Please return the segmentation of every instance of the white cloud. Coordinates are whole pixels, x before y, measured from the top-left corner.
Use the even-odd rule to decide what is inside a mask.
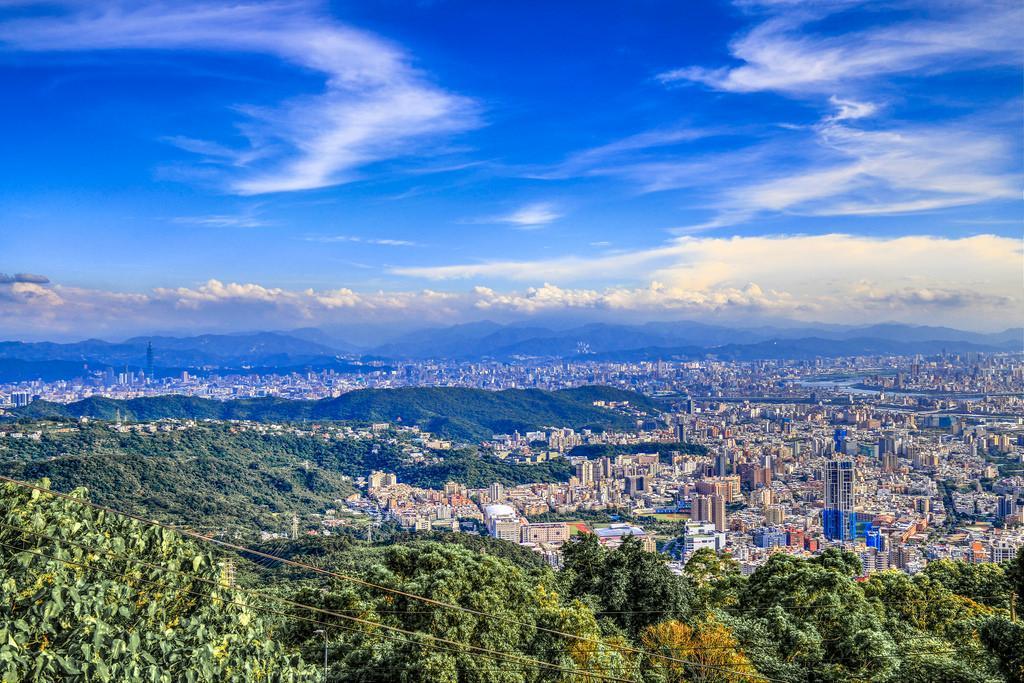
[[[280,329],[292,326],[380,323],[445,324],[488,317],[511,318],[564,311],[627,319],[714,317],[732,321],[765,318],[844,323],[864,323],[892,320],[983,329],[1003,328],[1024,323],[1021,276],[1024,253],[1021,240],[987,235],[956,239],[925,236],[878,238],[832,234],[719,238],[683,236],[655,249],[596,256],[427,268],[394,269],[398,274],[438,280],[459,277],[469,280],[466,287],[445,291],[433,287],[395,291],[359,291],[348,287],[295,289],[212,279],[198,285],[159,288],[143,293],[126,293],[31,281],[0,281],[0,325],[9,333],[96,335],[158,329],[207,330]]]
[[[549,180],[553,180],[584,176],[592,176],[612,174],[608,172],[607,167],[615,168],[622,165],[623,158],[630,158],[639,153],[644,153],[654,150],[664,150],[725,133],[724,129],[683,127],[645,131],[602,145],[573,153],[560,163],[553,166],[537,168],[520,169],[520,176],[531,178]]]
[[[685,128],[647,131],[570,155],[562,163],[526,175],[543,179],[602,176],[625,180],[643,193],[685,190],[691,194],[687,208],[710,211],[708,218],[674,230],[680,235],[751,222],[761,216],[781,213],[817,216],[860,216],[915,213],[1019,198],[1021,181],[1019,158],[1019,115],[1016,106],[1011,117],[992,111],[949,119],[949,111],[932,111],[927,123],[883,118],[896,108],[884,79],[897,75],[922,80],[934,75],[1002,65],[1017,67],[1024,56],[1017,34],[1024,23],[1024,7],[1015,2],[983,2],[934,5],[903,2],[874,14],[855,2],[754,1],[737,3],[751,15],[755,26],[729,44],[740,65],[720,68],[685,67],[661,75],[662,82],[696,81],[719,90],[740,93],[771,91],[802,98],[812,106],[824,109],[815,125],[782,123],[740,127]],[[690,142],[728,135],[731,143],[695,151],[687,146]],[[834,15],[858,6],[858,24],[851,24]],[[933,96],[934,91],[915,89],[903,82],[900,91]],[[893,23],[894,12],[910,18]],[[844,32],[843,24],[862,27]]]
[[[878,108],[876,104],[868,102],[860,102],[852,100],[845,100],[833,95],[829,99],[830,104],[837,109],[835,114],[827,119],[830,121],[839,121],[865,118],[874,114]]]
[[[0,25],[0,40],[8,50],[39,51],[170,50],[264,54],[325,77],[323,92],[293,99],[277,107],[240,106],[236,109],[248,117],[240,127],[249,144],[239,148],[183,136],[169,138],[177,146],[205,157],[206,161],[223,167],[229,192],[250,195],[320,188],[352,180],[367,163],[416,153],[432,139],[478,126],[474,102],[433,85],[400,48],[371,34],[342,25],[303,2],[276,2],[237,4],[205,2],[67,3],[64,12],[10,20]]]
[[[403,247],[416,246],[420,246],[418,242],[408,240],[387,238],[366,238],[358,236],[348,235],[310,235],[303,238],[306,241],[329,244],[332,243],[359,243],[376,245],[381,246],[398,246]]]
[[[394,268],[396,274],[437,280],[460,279],[489,283],[476,289],[480,307],[528,312],[559,307],[628,310],[675,310],[692,313],[749,310],[810,320],[867,321],[879,310],[891,311],[904,318],[923,321],[949,316],[977,324],[987,319],[1017,321],[1021,319],[1021,267],[1024,254],[1019,240],[987,235],[956,239],[927,236],[880,238],[833,234],[813,236],[774,236],[719,238],[680,237],[658,248],[587,258],[571,257],[534,261],[513,261],[417,268]],[[498,290],[493,283],[502,281],[535,282],[542,279],[548,283],[522,292]],[[637,284],[593,288],[565,287],[572,283],[617,281]]]
[[[814,131],[816,154],[807,166],[793,173],[779,173],[775,178],[741,185],[727,192],[719,203],[724,210],[754,215],[763,211],[782,211],[810,215],[867,215],[908,213],[1019,198],[1019,173],[1013,169],[1012,140],[973,121],[883,127],[874,129],[856,128],[840,121],[864,116],[864,108],[851,110],[850,104],[842,103],[839,114],[825,119]]]
[[[194,225],[219,228],[247,228],[264,227],[270,224],[265,221],[257,218],[251,215],[207,215],[205,216],[186,216],[176,217],[171,221],[177,224]]]
[[[655,147],[643,149],[640,136],[633,136],[621,152],[603,152],[592,159],[601,163],[587,168],[577,160],[592,158],[587,152],[571,157],[577,161],[557,167],[558,172],[569,170],[583,176],[612,176],[635,184],[642,193],[685,189],[700,193],[701,205],[693,207],[713,212],[707,220],[677,229],[677,233],[701,231],[743,223],[762,215],[783,213],[819,216],[854,216],[911,213],[1015,199],[1020,197],[1021,179],[1014,132],[989,114],[933,123],[889,123],[872,119],[881,109],[871,102],[831,97],[830,111],[814,125],[774,128],[736,148],[697,155],[658,151],[656,137],[649,139]]]
[[[954,4],[954,11],[941,19],[919,19],[882,25],[835,35],[816,33],[808,25],[833,11],[845,9],[842,4],[794,5],[783,3],[776,7],[779,11],[730,44],[732,57],[743,63],[739,66],[712,68],[691,66],[671,70],[658,75],[664,83],[697,82],[718,90],[743,93],[769,90],[791,93],[833,94],[840,86],[848,88],[872,78],[911,72],[940,73],[962,69],[966,66],[1018,65],[1022,55],[1019,33],[1024,21],[1024,8],[1017,2],[996,2]]]
[[[523,206],[509,213],[477,219],[472,222],[481,223],[500,223],[509,224],[522,229],[531,229],[552,223],[562,217],[562,214],[552,202],[538,202]]]

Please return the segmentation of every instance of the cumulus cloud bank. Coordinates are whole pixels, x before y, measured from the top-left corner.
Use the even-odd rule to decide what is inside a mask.
[[[682,237],[656,249],[610,255],[591,260],[569,258],[550,260],[395,269],[396,274],[428,280],[462,280],[464,285],[454,289],[426,288],[367,292],[345,287],[330,289],[294,289],[213,279],[200,284],[125,294],[7,277],[0,285],[0,322],[11,331],[94,334],[151,329],[244,329],[394,321],[441,324],[491,317],[507,319],[562,312],[641,318],[717,318],[734,321],[787,318],[807,321],[858,323],[896,320],[982,329],[1004,328],[1022,323],[1021,244],[1018,240],[988,235],[957,239],[922,236],[883,239],[836,234],[829,235],[714,238]],[[586,283],[611,279],[623,284],[594,286]]]

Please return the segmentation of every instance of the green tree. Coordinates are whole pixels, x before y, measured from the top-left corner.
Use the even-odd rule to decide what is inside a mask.
[[[989,563],[971,563],[948,560],[931,561],[925,568],[924,574],[951,591],[985,605],[1008,609],[1011,590],[1010,582],[1004,565]]]
[[[683,571],[690,581],[694,593],[693,608],[695,612],[703,612],[736,604],[746,581],[740,571],[740,564],[730,556],[718,553],[708,548],[703,548],[695,552],[687,561]]]
[[[1007,680],[1016,683],[1024,682],[1024,625],[1018,622],[1012,622],[1004,616],[998,616],[990,619],[983,624],[980,630],[980,636],[985,645],[996,657],[1000,670]]]
[[[354,624],[351,620],[327,615],[317,617],[329,622],[331,681],[380,680],[380,671],[387,669],[390,680],[518,683],[583,680],[585,671],[628,676],[633,662],[625,641],[602,638],[595,616],[581,603],[562,599],[555,591],[554,574],[548,570],[529,572],[503,559],[456,546],[418,541],[407,545],[358,550],[362,576],[389,591],[337,581],[326,586],[312,585],[300,588],[295,600],[356,616],[371,623]],[[290,639],[303,644],[308,657],[321,645],[310,624],[295,624]],[[473,611],[455,609],[410,597],[410,594],[463,607]],[[419,634],[411,637],[387,628],[397,628]],[[484,654],[470,647],[502,653],[506,656]],[[553,666],[535,665],[522,659],[539,660]],[[579,638],[567,638],[554,632],[570,633]]]
[[[691,591],[687,579],[672,575],[662,556],[644,550],[638,539],[627,536],[619,547],[609,552],[601,548],[595,536],[586,534],[563,549],[564,567],[561,579],[568,596],[585,600],[608,621],[636,640],[646,627],[666,619],[685,618],[690,614]]]
[[[1015,558],[1009,563],[1005,571],[1012,595],[1011,596],[1014,602],[1013,609],[1019,614],[1024,607],[1024,547],[1021,547],[1018,551]]]
[[[221,570],[211,555],[173,532],[103,512],[77,502],[9,484],[0,485],[0,566],[5,567],[0,587],[0,679],[5,683],[29,681],[148,681],[155,683],[214,681],[312,681],[311,674],[298,657],[283,648],[274,638],[277,622],[266,620],[257,605],[221,582]],[[78,489],[74,496],[85,497],[86,491]]]
[[[882,629],[879,618],[851,577],[855,557],[841,552],[826,552],[822,557],[805,561],[783,554],[775,554],[751,576],[734,612],[749,622],[739,625],[738,633],[765,632],[772,637],[763,641],[763,647],[747,650],[759,670],[793,664],[805,680],[842,681],[857,679],[886,680],[897,667],[896,647],[891,636]]]

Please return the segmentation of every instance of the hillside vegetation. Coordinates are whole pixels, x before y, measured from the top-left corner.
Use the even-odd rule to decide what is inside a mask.
[[[424,462],[410,460],[400,440],[386,434],[377,439],[361,438],[327,439],[293,431],[260,432],[221,424],[201,424],[183,430],[149,433],[115,432],[106,423],[59,428],[41,428],[40,439],[0,439],[0,473],[20,480],[48,478],[57,490],[66,491],[86,485],[97,501],[155,518],[213,530],[252,533],[257,530],[288,531],[292,514],[319,514],[356,490],[351,481],[380,468],[395,472],[402,483],[438,489],[450,480],[474,487],[484,487],[496,481],[507,485],[568,480],[573,470],[564,458],[536,465],[523,465],[502,461],[471,448],[435,452]]]
[[[623,413],[592,405],[594,401],[628,401],[633,406],[651,412],[657,412],[656,404],[642,395],[606,387],[593,386],[550,392],[535,389],[492,391],[456,387],[430,388],[369,389],[350,392],[336,398],[308,401],[267,398],[219,401],[183,396],[146,397],[122,401],[96,397],[68,404],[57,404],[40,401],[13,411],[14,416],[32,419],[63,417],[87,417],[113,420],[119,410],[124,419],[144,421],[165,418],[276,421],[280,422],[341,420],[370,422],[383,421],[417,425],[437,435],[468,441],[484,439],[496,433],[533,430],[549,426],[566,426],[578,429],[631,429],[636,425]]]
[[[9,683],[27,681],[280,682],[318,681],[326,638],[329,682],[374,681],[489,683],[579,683],[604,677],[629,683],[748,683],[765,680],[793,683],[837,683],[845,681],[975,683],[1023,680],[1024,627],[1011,619],[1010,602],[1021,589],[1024,554],[1000,566],[938,561],[916,576],[884,571],[858,582],[858,557],[833,548],[810,560],[777,553],[749,577],[734,562],[703,549],[695,554],[680,577],[669,571],[662,559],[630,539],[613,552],[601,548],[593,535],[585,535],[565,549],[565,567],[557,572],[510,553],[492,553],[493,540],[480,546],[394,538],[385,546],[343,538],[307,539],[275,549],[290,560],[334,573],[330,576],[264,559],[254,563],[171,531],[10,484],[0,486],[0,562],[6,568],[0,586],[0,680]],[[238,584],[231,585],[227,561],[237,568]]]

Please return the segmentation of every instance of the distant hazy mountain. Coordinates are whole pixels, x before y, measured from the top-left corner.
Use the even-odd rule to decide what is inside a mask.
[[[255,333],[224,335],[209,334],[192,337],[137,337],[126,340],[123,344],[145,350],[147,344],[152,343],[154,350],[164,353],[180,351],[197,352],[210,355],[222,360],[241,361],[258,361],[270,356],[328,356],[337,354],[337,350],[329,346],[306,339],[274,332],[256,332]]]
[[[847,355],[851,353],[934,353],[942,350],[963,351],[1021,350],[1024,346],[1024,330],[1015,329],[989,335],[943,328],[888,324],[865,327],[818,326],[738,328],[683,321],[679,322],[655,322],[639,325],[589,324],[565,330],[519,326],[504,326],[488,322],[425,330],[404,336],[372,350],[374,355],[392,358],[445,358],[470,359],[486,357],[505,359],[517,356],[571,357],[583,354],[616,354],[627,359],[634,351],[648,356],[651,349],[673,350],[676,355],[698,356],[708,353],[754,357],[783,357],[790,352],[802,357],[810,355]]]
[[[338,371],[362,371],[358,367],[338,358],[339,349],[314,341],[274,332],[259,332],[246,334],[218,335],[209,334],[190,337],[150,336],[132,338],[118,343],[96,340],[68,343],[0,341],[0,382],[30,379],[66,379],[81,376],[88,370],[115,368],[145,369],[148,344],[152,343],[155,369],[159,376],[187,369],[197,372],[206,367],[228,370],[255,367],[261,372],[332,368]]]
[[[1024,347],[1024,329],[1012,328],[996,333],[974,333],[946,327],[920,326],[911,326],[894,323],[888,323],[870,326],[851,328],[845,338],[873,338],[904,342],[935,341],[947,341],[966,342],[983,345],[1000,346],[1016,344],[1018,349]]]
[[[146,360],[147,345],[152,342],[155,362],[158,366],[194,366],[208,364],[243,363],[258,363],[267,358],[285,356],[289,358],[335,356],[339,352],[333,348],[311,341],[273,332],[259,332],[248,334],[226,335],[203,335],[192,337],[170,337],[164,336],[136,337],[117,343],[93,339],[71,343],[31,342],[0,342],[0,358],[15,358],[28,361],[89,361],[114,365],[143,365]]]
[[[339,353],[356,353],[360,351],[360,347],[334,335],[325,331],[315,328],[301,328],[279,333],[286,336],[319,344],[320,346],[329,348]]]
[[[714,357],[741,360],[870,354],[903,354],[980,351],[1024,351],[1024,330],[1016,328],[996,333],[977,333],[942,327],[914,326],[892,323],[867,326],[803,325],[738,328],[690,321],[645,323],[635,325],[595,323],[560,329],[522,324],[503,325],[489,320],[440,328],[429,328],[403,334],[388,343],[362,350],[366,355],[393,361],[424,359],[473,360],[487,358],[502,360],[525,357],[618,359],[622,360]],[[175,373],[184,369],[267,373],[331,369],[340,372],[364,372],[367,368],[350,361],[359,350],[334,335],[312,327],[288,332],[260,332],[226,335],[210,334],[188,337],[142,336],[115,343],[93,339],[72,343],[0,341],[0,382],[42,378],[49,380],[81,376],[86,368],[145,368],[147,344],[152,343],[157,375]]]
[[[809,360],[819,357],[832,357],[862,355],[931,355],[941,353],[992,352],[1010,350],[999,346],[976,344],[969,342],[936,340],[912,342],[903,342],[872,338],[842,339],[826,339],[818,337],[805,337],[796,339],[776,339],[748,344],[730,344],[714,347],[687,346],[683,347],[649,347],[599,353],[592,356],[595,360],[612,360],[617,361],[694,360],[710,358],[721,360],[744,361],[781,359],[796,360]]]

